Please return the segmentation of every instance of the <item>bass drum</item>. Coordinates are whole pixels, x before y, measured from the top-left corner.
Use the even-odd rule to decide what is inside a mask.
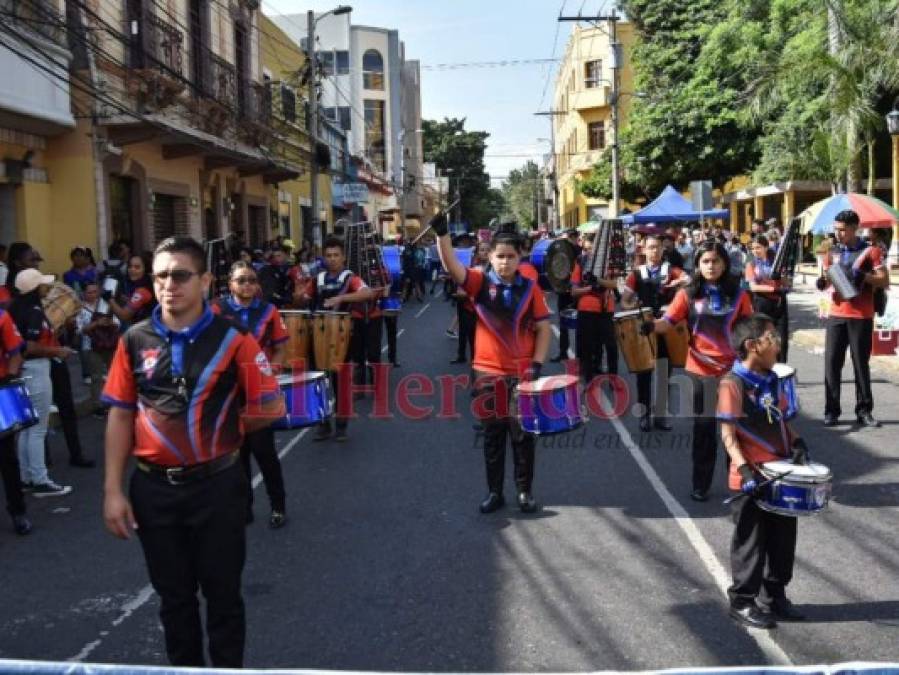
[[[530,262],[538,272],[539,278],[539,286],[545,290],[551,290],[551,286],[546,274],[547,255],[550,247],[554,242],[550,239],[544,239],[537,242],[533,247],[530,254]]]
[[[567,290],[577,258],[577,249],[568,239],[559,239],[552,242],[548,248],[545,260],[545,276],[549,285],[558,293]]]

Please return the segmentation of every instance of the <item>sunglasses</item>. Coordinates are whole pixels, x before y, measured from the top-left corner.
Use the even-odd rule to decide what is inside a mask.
[[[237,277],[230,280],[238,285],[251,284],[257,284],[257,278],[253,277]]]
[[[186,284],[194,275],[199,276],[198,272],[186,270],[173,270],[171,271],[165,271],[154,273],[153,276],[154,280],[158,283],[163,283],[170,278],[175,284]]]

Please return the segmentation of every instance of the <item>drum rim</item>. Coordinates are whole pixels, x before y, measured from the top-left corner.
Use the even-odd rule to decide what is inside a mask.
[[[520,382],[517,386],[519,393],[545,393],[569,388],[570,386],[575,385],[579,382],[579,377],[565,373],[556,374],[543,376],[535,380],[524,382]],[[553,380],[557,382],[566,381],[560,386],[555,386],[543,389],[535,388],[541,383],[546,384],[549,380]]]
[[[635,318],[641,315],[652,314],[652,309],[647,307],[644,307],[636,309],[619,311],[613,314],[613,320],[628,318]]]
[[[776,460],[763,463],[760,468],[763,474],[767,477],[773,477],[790,470],[791,474],[777,480],[784,483],[805,484],[817,484],[831,482],[833,477],[832,472],[828,466],[821,463],[814,462],[804,465],[799,465],[783,460]],[[825,473],[803,473],[813,467],[822,467]],[[776,467],[770,465],[777,465]]]
[[[279,385],[291,383],[289,384],[312,382],[325,377],[326,373],[323,371],[305,371],[300,373],[286,373],[278,375],[276,379]]]

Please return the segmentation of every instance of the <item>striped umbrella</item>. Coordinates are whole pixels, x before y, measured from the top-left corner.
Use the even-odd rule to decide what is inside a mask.
[[[802,220],[802,233],[826,234],[831,232],[834,219],[839,212],[845,210],[854,210],[860,218],[860,228],[883,228],[895,226],[899,221],[899,212],[888,204],[875,197],[858,193],[846,193],[834,195],[813,204],[799,215]]]

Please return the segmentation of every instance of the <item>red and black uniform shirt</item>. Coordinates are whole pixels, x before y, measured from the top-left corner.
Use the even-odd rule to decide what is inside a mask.
[[[267,359],[254,339],[231,321],[215,314],[208,307],[196,324],[182,331],[172,331],[163,324],[157,307],[151,318],[131,327],[121,339],[112,362],[102,399],[107,404],[136,411],[133,454],[147,462],[165,466],[187,466],[206,462],[239,449],[244,437],[240,416],[245,405],[249,414],[282,395]]]
[[[18,317],[16,325],[22,337],[28,342],[33,342],[46,347],[56,347],[60,345],[47,318],[40,300],[29,305]],[[29,357],[25,358],[45,358],[43,357]]]
[[[476,327],[474,369],[483,373],[518,376],[529,366],[533,358],[536,342],[536,323],[548,319],[550,315],[542,292],[535,281],[526,278],[517,272],[511,284],[505,284],[489,265],[485,270],[468,268],[462,288],[472,300],[479,320]]]
[[[323,303],[326,299],[358,291],[368,287],[362,279],[349,270],[344,270],[336,275],[332,275],[326,271],[319,272],[316,276],[310,279],[307,283],[305,294],[312,299],[313,310],[325,310]],[[364,303],[351,303],[351,307],[347,308],[345,303],[329,311],[350,311],[353,319],[364,319]]]
[[[718,388],[717,419],[734,425],[737,441],[744,459],[754,468],[766,462],[787,459],[791,453],[790,449],[795,436],[788,426],[786,417],[788,404],[785,396],[780,395],[777,376],[773,372],[763,375],[752,372],[737,362],[733,371],[722,378]],[[730,489],[740,490],[741,480],[736,464],[732,462],[729,469],[728,484]]]
[[[212,311],[231,320],[251,334],[270,360],[276,346],[286,342],[289,336],[286,327],[278,309],[272,304],[254,298],[248,306],[244,306],[232,296],[224,298],[219,298],[210,305]]]
[[[737,319],[752,315],[753,311],[748,293],[740,289],[733,299],[728,298],[715,286],[705,284],[697,297],[691,297],[687,289],[680,289],[662,317],[673,326],[686,319],[690,333],[690,341],[685,371],[701,376],[720,377],[729,371],[737,356],[730,343],[732,328]]]
[[[125,295],[122,303],[126,309],[130,310],[133,314],[130,324],[133,325],[143,320],[148,318],[151,314],[156,303],[155,297],[152,289],[146,286],[135,286],[130,281],[125,284]]]
[[[24,351],[26,344],[19,332],[10,314],[4,310],[0,310],[0,378],[5,377],[9,374],[9,359],[13,356]]]
[[[592,290],[588,293],[580,296],[576,298],[577,305],[576,308],[578,312],[586,312],[597,313],[614,312],[615,308],[615,302],[614,293],[609,289],[603,288],[598,290]],[[581,261],[575,263],[571,278],[571,284],[575,287],[582,287],[590,285],[584,282]]]
[[[652,266],[648,264],[641,265],[626,278],[625,285],[637,295],[643,307],[651,308],[658,318],[663,307],[670,303],[675,293],[667,285],[684,277],[684,272],[678,267],[674,266],[667,262],[663,262],[656,266]]]
[[[884,268],[883,253],[879,247],[870,245],[859,238],[852,248],[840,244],[836,245],[824,259],[824,270],[828,270],[835,261],[845,270],[849,279]],[[857,296],[848,301],[840,297],[834,297],[831,304],[829,315],[833,317],[846,318],[872,319],[875,313],[874,304],[874,289],[868,284],[858,287],[859,292]]]

